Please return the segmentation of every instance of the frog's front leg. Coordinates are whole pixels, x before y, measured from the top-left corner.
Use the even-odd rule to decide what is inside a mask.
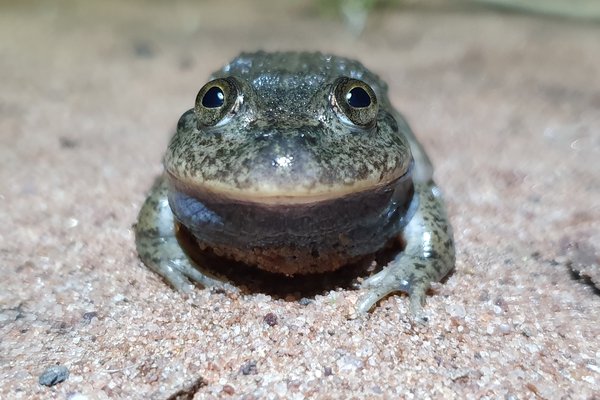
[[[197,282],[205,287],[220,287],[231,289],[231,285],[223,281],[207,276],[194,267],[194,262],[185,254],[176,237],[176,227],[173,214],[168,203],[168,187],[165,179],[162,175],[156,181],[138,216],[138,221],[135,227],[136,245],[137,251],[144,264],[162,277],[172,286],[179,291],[186,292],[192,290],[191,281]]]
[[[359,300],[357,310],[361,313],[367,312],[382,298],[393,292],[400,291],[407,292],[410,297],[411,311],[415,317],[422,319],[421,311],[425,301],[426,293],[431,283],[439,281],[453,269],[455,261],[455,254],[452,230],[448,222],[442,198],[439,190],[431,180],[426,183],[415,183],[415,201],[419,202],[417,211],[405,228],[403,234],[406,244],[405,250],[398,255],[381,271],[365,280],[362,287],[367,289],[367,293]]]

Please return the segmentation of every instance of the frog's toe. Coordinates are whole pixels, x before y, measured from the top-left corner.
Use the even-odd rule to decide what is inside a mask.
[[[367,291],[359,300],[357,304],[357,313],[365,313],[372,309],[375,304],[385,297],[396,292],[404,292],[409,294],[411,314],[418,320],[426,320],[422,308],[425,302],[426,292],[429,286],[429,281],[425,280],[415,280],[414,276],[405,277],[404,274],[400,274],[392,268],[387,268],[368,278],[362,283],[361,288]]]
[[[212,288],[232,292],[237,291],[237,288],[225,280],[220,279],[209,276],[201,272],[197,269],[187,260],[173,260],[169,263],[172,265],[173,275],[176,276],[176,282],[169,278],[167,278],[172,285],[178,290],[182,292],[189,292],[193,286],[191,284],[196,283],[206,288]]]
[[[360,298],[357,303],[356,310],[358,314],[362,314],[366,313],[373,308],[375,304],[389,293],[383,293],[376,289],[372,289]]]
[[[357,307],[357,313],[367,313],[379,300],[396,291],[401,291],[405,290],[401,282],[398,282],[394,274],[389,271],[389,269],[385,269],[368,278],[362,283],[361,288],[367,290],[367,293],[360,298]]]
[[[368,289],[374,291],[378,289],[389,287],[392,288],[390,292],[384,293],[382,298],[393,291],[407,291],[409,287],[409,282],[404,279],[399,279],[394,273],[391,268],[388,267],[364,280],[360,286],[363,289]]]
[[[180,292],[187,293],[191,292],[193,285],[192,283],[181,270],[180,267],[176,266],[177,262],[171,262],[162,266],[159,273],[173,288]]]
[[[364,280],[360,285],[361,290],[362,289],[368,289],[380,286],[382,281],[385,279],[386,275],[387,274],[383,274],[379,273],[374,275],[373,275]]]
[[[381,285],[383,286],[370,287],[367,292],[358,301],[356,308],[357,314],[364,314],[371,310],[380,300],[395,292],[408,292],[410,300],[410,308],[411,314],[416,321],[421,322],[427,322],[427,317],[423,311],[423,306],[425,302],[426,294],[426,289],[418,290],[407,290],[401,285]]]
[[[427,323],[429,318],[424,312],[423,307],[425,303],[426,296],[426,292],[429,285],[424,286],[418,286],[410,290],[410,307],[411,313],[414,318],[417,322],[423,323]]]

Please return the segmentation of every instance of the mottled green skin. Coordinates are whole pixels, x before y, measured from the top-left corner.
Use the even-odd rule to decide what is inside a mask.
[[[320,196],[324,193],[329,197],[388,181],[405,173],[414,159],[413,181],[415,186],[414,207],[417,211],[401,233],[407,246],[383,270],[367,279],[362,286],[366,292],[356,307],[361,314],[371,309],[375,303],[390,293],[404,291],[410,295],[412,313],[419,315],[430,283],[442,279],[454,266],[454,247],[452,233],[439,191],[432,179],[432,167],[426,155],[401,115],[392,108],[387,97],[387,85],[356,61],[315,53],[256,53],[241,55],[212,77],[237,76],[244,84],[244,106],[233,120],[218,129],[218,134],[207,135],[196,127],[194,113],[184,114],[165,156],[165,170],[171,175],[201,189],[211,188],[234,194],[236,198],[247,196],[254,201],[262,195],[271,198],[286,194],[288,200],[308,195]],[[179,245],[175,236],[174,218],[167,201],[169,186],[162,176],[157,181],[140,212],[136,229],[137,251],[145,264],[163,277],[178,290],[190,290],[190,280],[208,287],[228,285],[220,280],[206,276],[198,271]],[[328,101],[333,82],[342,75],[364,81],[373,88],[380,103],[376,126],[361,130],[341,120]],[[294,159],[291,165],[276,165],[281,157]]]
[[[208,135],[205,130],[196,129],[196,117],[192,112],[181,118],[179,128],[169,144],[165,157],[165,168],[172,175],[207,186],[216,185],[223,190],[260,194],[267,191],[304,194],[353,186],[367,180],[378,182],[400,175],[408,169],[411,160],[406,137],[397,133],[398,127],[386,95],[387,85],[357,62],[348,59],[312,53],[241,54],[211,78],[238,77],[244,86],[244,105],[235,116],[235,120],[210,130]],[[334,81],[342,75],[362,80],[371,86],[381,103],[376,128],[349,135],[350,127],[339,118],[328,101]],[[291,165],[280,161],[294,159]]]

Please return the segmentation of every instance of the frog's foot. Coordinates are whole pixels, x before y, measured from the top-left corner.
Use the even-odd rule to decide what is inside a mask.
[[[425,275],[420,275],[415,272],[415,266],[408,257],[403,257],[400,255],[399,259],[395,260],[391,264],[378,273],[368,278],[362,283],[361,288],[367,291],[359,300],[357,304],[357,312],[363,314],[369,311],[378,302],[385,297],[395,292],[404,292],[409,294],[410,302],[410,309],[412,314],[417,320],[422,321],[426,320],[422,308],[425,302],[426,293],[430,286],[431,282],[429,277]]]
[[[422,311],[427,291],[430,287],[431,282],[437,282],[449,273],[454,268],[455,256],[452,231],[447,219],[439,191],[432,182],[415,185],[416,197],[414,201],[418,202],[418,209],[403,231],[406,244],[405,250],[393,260],[383,270],[369,278],[362,285],[367,291],[364,297],[360,299],[357,308],[358,313],[366,313],[380,300],[391,293],[400,291],[408,293],[410,297],[410,308],[413,316],[422,322],[426,320]]]
[[[192,283],[197,283],[205,287],[215,288],[230,291],[238,291],[235,287],[227,282],[205,274],[196,268],[191,258],[186,255],[177,238],[174,218],[167,200],[167,186],[163,178],[159,178],[153,187],[150,195],[140,211],[135,229],[137,251],[144,264],[165,279],[175,289],[182,292],[190,292],[193,288]]]
[[[167,281],[172,287],[181,292],[188,293],[192,291],[194,284],[198,284],[206,288],[225,290],[229,292],[236,292],[238,289],[226,281],[205,274],[196,268],[191,260],[183,254],[179,257],[168,258],[164,255],[154,258],[143,257],[144,263],[151,269]],[[164,241],[160,246],[164,249],[167,245]]]

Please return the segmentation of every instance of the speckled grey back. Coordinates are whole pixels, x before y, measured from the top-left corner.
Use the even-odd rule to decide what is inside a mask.
[[[387,85],[375,74],[366,69],[360,62],[342,57],[319,53],[297,52],[279,52],[275,53],[258,52],[254,53],[242,53],[223,68],[213,74],[213,78],[232,76],[241,77],[250,84],[265,104],[274,111],[276,110],[292,112],[305,110],[313,96],[324,86],[331,83],[341,76],[345,76],[355,79],[363,80],[373,88],[378,98],[387,96]]]

